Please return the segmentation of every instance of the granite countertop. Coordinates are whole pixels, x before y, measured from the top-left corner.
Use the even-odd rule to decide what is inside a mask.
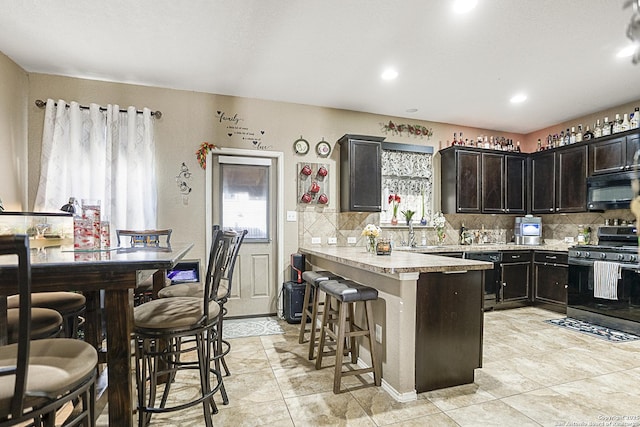
[[[511,243],[460,245],[427,246],[407,247],[409,246],[396,247],[395,250],[400,251],[423,253],[466,252],[489,252],[511,250],[509,251],[524,250],[553,251],[560,252],[568,252],[569,248],[574,245],[560,241],[550,241],[540,245],[518,245]]]
[[[411,251],[394,250],[390,255],[377,255],[369,253],[362,247],[333,247],[299,247],[299,252],[308,256],[314,256],[357,268],[378,273],[410,273],[419,272],[424,273],[475,270],[483,270],[492,268],[494,263],[418,253]]]

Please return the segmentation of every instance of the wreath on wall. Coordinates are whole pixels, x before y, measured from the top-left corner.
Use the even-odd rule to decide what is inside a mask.
[[[403,124],[397,124],[390,120],[388,123],[382,125],[382,128],[385,133],[391,132],[395,135],[401,134],[406,131],[409,135],[420,136],[418,137],[426,136],[428,140],[433,134],[432,128],[428,128],[421,125]]]
[[[216,145],[211,143],[205,142],[203,142],[200,146],[200,147],[196,152],[196,156],[200,166],[202,169],[206,169],[206,159],[208,154],[210,150],[215,149],[220,149]]]

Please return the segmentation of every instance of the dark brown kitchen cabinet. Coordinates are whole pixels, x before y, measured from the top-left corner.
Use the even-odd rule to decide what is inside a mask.
[[[483,294],[482,283],[483,271],[477,270],[463,273],[420,273],[416,295],[415,368],[415,387],[417,392],[422,392],[474,382],[474,370],[482,366],[482,333],[484,313],[482,307]]]
[[[518,302],[526,302],[530,300],[530,285],[531,251],[506,251],[502,253],[501,272],[501,279],[498,299],[499,303]]]
[[[547,152],[535,153],[530,156],[531,213],[555,213],[586,212],[586,183],[588,163],[588,144],[580,144]]]
[[[452,147],[441,151],[442,187],[442,208],[444,213],[526,213],[526,155],[513,154],[463,147]]]
[[[589,176],[625,171],[637,168],[635,164],[634,156],[639,147],[639,137],[638,130],[634,130],[624,134],[616,134],[604,139],[600,138],[595,142],[589,143]]]
[[[441,151],[441,177],[442,209],[443,213],[481,213],[481,152],[468,149],[460,149],[457,147],[452,147]]]
[[[534,256],[534,300],[537,302],[542,302],[556,305],[560,308],[566,310],[567,298],[568,276],[568,254],[565,252],[535,251]]]
[[[381,143],[385,137],[354,135],[347,134],[338,140],[340,148],[340,210],[344,212],[348,211],[363,212],[380,212],[382,207],[382,200],[381,156],[382,152]]]
[[[495,153],[482,153],[482,213],[508,213],[513,214],[526,213],[526,155]]]

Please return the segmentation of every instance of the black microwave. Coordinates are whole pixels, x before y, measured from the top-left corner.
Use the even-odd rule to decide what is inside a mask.
[[[632,181],[638,178],[638,172],[622,172],[593,176],[587,178],[587,209],[590,211],[602,211],[616,209],[626,209],[630,207],[630,202],[636,195],[633,190],[632,185]]]

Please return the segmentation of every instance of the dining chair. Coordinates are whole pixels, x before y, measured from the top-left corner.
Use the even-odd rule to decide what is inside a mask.
[[[235,239],[229,252],[228,266],[221,278],[216,298],[221,307],[217,327],[217,341],[215,357],[216,363],[221,363],[227,377],[230,373],[224,357],[230,352],[231,346],[229,342],[223,338],[223,324],[224,316],[228,313],[225,305],[231,293],[231,287],[233,280],[233,275],[238,254],[248,230],[241,230]],[[158,298],[183,297],[201,297],[203,290],[203,285],[200,283],[181,283],[168,286],[158,292]],[[214,226],[214,229],[219,229],[219,226]],[[221,370],[218,364],[216,369]]]
[[[172,233],[172,229],[154,229],[140,230],[118,229],[116,231],[117,244],[120,248],[123,244],[122,237],[129,237],[129,246],[144,248],[171,247],[170,241]],[[153,299],[153,276],[149,276],[139,282],[134,290],[134,306],[147,302]],[[168,285],[171,281],[167,281],[164,285]],[[161,237],[165,237],[163,243]]]
[[[95,383],[98,359],[96,350],[90,345],[80,340],[62,338],[35,340],[31,340],[31,271],[28,235],[1,235],[0,240],[0,255],[14,255],[18,257],[16,280],[16,289],[20,294],[19,319],[19,338],[18,343],[0,346],[0,427],[23,425],[32,425],[50,427],[56,425],[56,411],[69,402],[75,407],[68,419],[64,421],[64,425],[95,426]]]
[[[218,412],[213,396],[220,389],[226,397],[220,371],[211,365],[216,349],[217,342],[216,327],[219,320],[220,306],[217,301],[217,294],[221,279],[228,268],[233,244],[238,234],[232,231],[214,230],[203,291],[200,298],[187,297],[159,298],[134,307],[134,331],[136,362],[135,366],[138,397],[139,427],[147,426],[153,414],[183,410],[199,404],[203,405],[204,420],[207,427],[212,427],[212,414]],[[179,371],[184,369],[198,370],[200,379],[200,392],[198,396],[186,402],[182,401],[168,408],[167,403],[171,385]],[[181,360],[181,353],[196,350],[197,357],[195,362]],[[158,403],[156,397],[156,390],[159,384],[159,377],[168,377],[164,382],[164,390]],[[195,342],[195,347],[187,347],[182,345],[183,338],[192,338]],[[212,387],[212,380],[216,381]]]

